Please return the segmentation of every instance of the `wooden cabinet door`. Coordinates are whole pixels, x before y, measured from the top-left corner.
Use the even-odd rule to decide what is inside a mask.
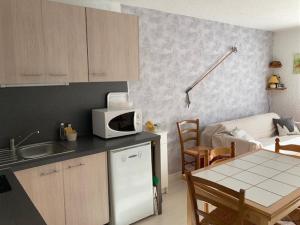
[[[64,176],[65,206],[66,212],[66,225],[80,225],[84,224],[89,225],[97,225],[109,223],[108,189],[107,167],[106,152],[70,160],[68,160],[63,162]]]
[[[138,18],[135,16],[124,14],[88,8],[86,9],[87,15],[87,28],[88,50],[89,72],[89,81],[116,81],[137,80],[139,77],[139,53],[138,22]]]
[[[42,8],[44,25],[43,26],[45,41],[46,66],[47,76],[46,80],[48,83],[67,82],[84,82],[88,81],[87,53],[86,32],[86,27],[85,8],[43,0],[43,6]]]
[[[42,25],[42,15],[41,8],[42,0],[28,0],[24,1],[16,0],[1,0],[0,7],[1,18],[0,37],[0,46],[5,48],[1,49],[2,58],[1,63],[8,63],[1,72],[5,84],[33,83],[39,83],[44,80],[45,75],[44,58],[44,47]]]
[[[63,180],[62,163],[54,163],[43,166],[37,167],[15,172],[15,174],[30,198],[44,219],[47,225],[65,225],[64,202]]]
[[[8,79],[12,80],[16,78],[16,68],[15,53],[14,38],[13,19],[12,21],[13,15],[13,8],[15,1],[9,0],[1,0],[0,3],[0,59],[0,84],[4,84]]]

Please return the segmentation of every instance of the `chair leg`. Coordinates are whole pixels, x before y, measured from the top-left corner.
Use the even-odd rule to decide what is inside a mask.
[[[186,174],[185,173],[185,160],[184,155],[183,153],[181,159],[182,157],[182,175]]]
[[[203,206],[204,212],[209,213],[209,204],[207,202],[203,202]]]
[[[199,155],[195,157],[195,165],[196,169],[195,167],[196,170],[201,168],[201,158]]]

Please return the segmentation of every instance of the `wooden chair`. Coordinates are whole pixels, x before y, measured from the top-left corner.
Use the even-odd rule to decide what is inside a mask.
[[[193,169],[197,169],[201,168],[201,160],[204,160],[205,153],[206,151],[207,153],[210,148],[205,146],[200,146],[200,138],[199,119],[195,119],[197,120],[185,120],[177,123],[178,132],[179,136],[181,152],[182,166],[182,174],[184,174],[186,170],[186,165],[191,165],[195,168]],[[193,159],[189,161],[187,161],[189,160],[185,157],[189,156]]]
[[[205,166],[212,165],[223,161],[228,159],[236,157],[235,156],[235,142],[231,142],[231,146],[230,148],[222,147],[211,149],[209,152],[209,154],[206,154]]]
[[[290,151],[295,152],[300,154],[300,145],[296,145],[292,144],[288,145],[280,145],[280,140],[281,139],[277,138],[275,140],[275,151],[276,153],[280,153],[280,150]]]
[[[277,138],[275,140],[275,151],[276,153],[280,153],[280,150],[289,151],[293,152],[298,153],[300,154],[300,145],[291,144],[289,145],[280,145],[280,140],[281,139]],[[295,224],[300,225],[300,207],[299,207],[287,216],[287,218],[289,221],[293,221]],[[298,156],[299,158],[299,155]]]
[[[196,177],[191,175],[191,172],[187,172],[186,176],[188,187],[189,195],[190,193],[191,204],[196,225],[208,225],[206,224],[215,225],[245,225],[251,224],[244,221],[245,215],[245,191],[241,189],[239,192],[230,189],[226,187],[202,178]],[[197,200],[200,200],[215,206],[217,208],[210,212],[206,212],[199,209],[197,204]]]

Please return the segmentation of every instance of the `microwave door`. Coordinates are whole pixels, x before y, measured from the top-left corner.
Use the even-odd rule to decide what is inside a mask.
[[[131,132],[135,131],[135,126],[134,128],[135,120],[135,112],[128,112],[117,116],[111,119],[108,125],[111,130],[122,132]]]

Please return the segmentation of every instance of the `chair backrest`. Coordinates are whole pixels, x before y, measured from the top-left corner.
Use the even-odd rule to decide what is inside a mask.
[[[179,137],[181,149],[182,153],[183,152],[185,148],[185,144],[188,142],[194,141],[194,146],[199,146],[200,144],[199,122],[199,119],[195,119],[197,120],[186,120],[178,122],[177,121],[177,126]]]
[[[204,165],[206,166],[221,162],[230,158],[234,158],[235,156],[235,142],[231,142],[231,146],[230,148],[222,147],[215,148],[211,150],[210,151],[209,156],[208,154],[205,156],[209,158],[206,160],[205,161],[206,164]]]
[[[280,140],[281,139],[277,138],[275,140],[275,151],[276,153],[280,153],[280,150],[290,151],[300,153],[300,145],[296,145],[292,144],[288,145],[280,145]]]
[[[217,218],[202,210],[198,208],[197,200],[200,200],[210,204],[216,207],[220,210],[223,210],[225,215],[229,212],[233,214],[235,220],[229,225],[243,225],[244,218],[245,214],[245,191],[242,189],[238,192],[230,189],[226,187],[202,178],[192,176],[190,172],[186,172],[186,176],[193,214],[196,225],[203,225],[202,221],[204,220],[206,224],[219,225],[228,225],[221,218]],[[199,216],[204,218],[200,221]]]

